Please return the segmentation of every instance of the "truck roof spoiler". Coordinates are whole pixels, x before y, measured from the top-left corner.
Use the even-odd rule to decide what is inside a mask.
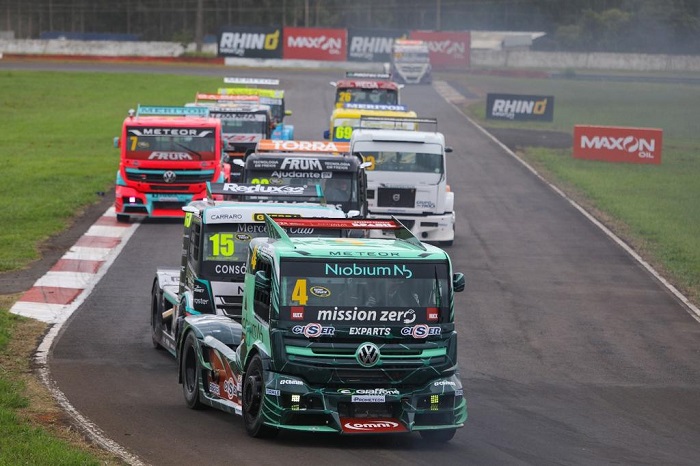
[[[348,142],[318,141],[288,140],[278,140],[262,139],[257,143],[256,152],[292,152],[307,153],[311,152],[316,153],[350,153],[350,146]]]
[[[209,109],[205,107],[166,106],[147,106],[139,104],[136,111],[136,116],[184,116],[207,117],[209,116]]]
[[[437,118],[424,118],[402,117],[365,116],[363,114],[360,118],[359,128],[366,129],[370,128],[375,129],[379,127],[383,129],[412,130],[416,130],[420,124],[425,124],[434,125],[434,131],[437,132]]]
[[[268,98],[277,99],[284,99],[284,90],[279,89],[275,89],[243,87],[228,87],[226,88],[218,88],[217,90],[218,94],[227,95],[251,95]]]
[[[268,231],[268,235],[272,238],[291,242],[288,235],[283,228],[297,227],[302,228],[358,230],[375,230],[394,231],[396,239],[403,241],[422,250],[427,250],[424,244],[407,228],[393,216],[389,219],[335,219],[303,218],[278,218],[274,219],[265,214],[265,219]]]
[[[212,101],[221,103],[226,102],[243,102],[250,103],[255,102],[255,103],[259,102],[259,96],[255,95],[222,94],[204,93],[197,93],[195,97],[196,102],[203,101]]]
[[[317,184],[307,184],[299,186],[295,186],[287,184],[277,185],[242,183],[217,183],[207,182],[207,190],[208,196],[218,195],[238,197],[282,197],[286,198],[293,197],[320,199],[325,200],[321,186]]]
[[[375,104],[357,103],[344,103],[342,108],[348,109],[365,110],[393,111],[408,111],[408,107],[404,105]]]
[[[265,85],[276,86],[280,83],[279,79],[273,78],[265,78],[243,77],[224,77],[223,82],[227,84],[235,84],[244,86],[247,85]]]
[[[373,79],[384,79],[388,80],[392,77],[390,73],[377,73],[354,71],[345,71],[346,78],[350,78]]]

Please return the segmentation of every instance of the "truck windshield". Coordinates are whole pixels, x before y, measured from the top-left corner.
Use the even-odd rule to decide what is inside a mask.
[[[261,135],[266,134],[267,121],[264,115],[258,115],[262,118],[253,120],[249,119],[239,119],[234,116],[230,118],[222,118],[222,131],[224,135],[229,134],[257,134]]]
[[[127,139],[125,145],[126,158],[142,160],[163,160],[173,162],[179,161],[184,162],[210,160],[215,160],[219,155],[215,152],[216,138],[216,133],[214,129],[190,128],[165,128],[127,127]]]
[[[392,105],[398,105],[398,95],[396,90],[390,89],[374,89],[352,88],[344,88],[338,90],[337,95],[336,102],[340,105],[347,103],[377,104]]]
[[[429,52],[425,52],[411,51],[409,52],[405,51],[403,52],[396,52],[394,55],[394,61],[397,63],[430,63]]]
[[[372,164],[366,169],[369,171],[391,171],[410,172],[433,173],[442,174],[444,171],[443,162],[443,158],[441,154],[431,153],[409,152],[384,151],[380,152],[363,152],[364,160]]]
[[[202,239],[202,256],[201,273],[204,278],[228,278],[234,281],[243,281],[248,250],[248,245],[252,238],[266,235],[266,228],[264,223],[227,223],[219,225],[209,225]]]
[[[288,259],[280,263],[280,319],[325,323],[372,323],[397,324],[443,322],[449,317],[448,280],[448,265],[444,262],[428,262],[409,260],[391,262],[374,260],[302,260]]]

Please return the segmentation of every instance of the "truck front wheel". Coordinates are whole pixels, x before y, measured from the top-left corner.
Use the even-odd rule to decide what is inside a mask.
[[[197,346],[196,337],[191,331],[187,336],[183,346],[182,352],[180,356],[183,392],[186,404],[190,409],[200,409],[204,407],[199,398],[199,389],[201,373],[197,352]]]
[[[252,358],[248,366],[243,383],[242,404],[243,417],[246,430],[250,436],[258,438],[269,438],[273,437],[278,433],[278,429],[272,428],[264,424],[263,420],[263,403],[265,394],[264,371],[262,360],[257,353]]]

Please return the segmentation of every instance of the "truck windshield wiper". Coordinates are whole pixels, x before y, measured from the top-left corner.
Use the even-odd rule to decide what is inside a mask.
[[[187,146],[176,141],[173,141],[173,145],[174,144],[184,149],[189,153],[197,156],[199,160],[203,160],[203,156],[198,152],[192,149]]]

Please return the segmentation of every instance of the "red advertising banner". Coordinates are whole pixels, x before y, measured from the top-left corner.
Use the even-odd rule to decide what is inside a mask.
[[[428,42],[429,47],[431,52],[430,57],[433,69],[443,69],[468,68],[470,63],[470,31],[425,31],[417,30],[410,32],[410,38]]]
[[[661,164],[663,129],[575,125],[573,136],[573,157],[576,158],[614,162],[645,164]]]
[[[304,28],[285,27],[283,31],[284,42],[283,51],[283,59],[306,59],[328,61],[345,61],[347,48],[347,29]]]

